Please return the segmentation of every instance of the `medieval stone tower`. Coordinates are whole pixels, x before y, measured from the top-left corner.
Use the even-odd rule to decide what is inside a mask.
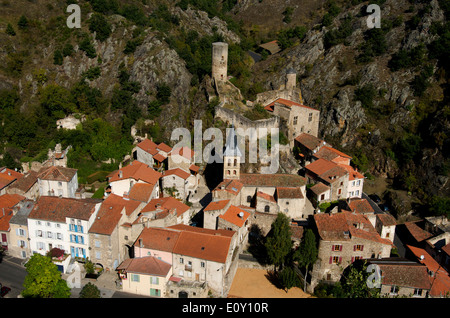
[[[228,49],[228,44],[223,42],[216,42],[212,44],[212,77],[215,82],[220,81],[227,81],[227,71]]]

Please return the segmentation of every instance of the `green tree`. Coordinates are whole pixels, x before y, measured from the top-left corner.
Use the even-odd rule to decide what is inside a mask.
[[[305,283],[307,279],[308,270],[309,266],[312,266],[316,261],[318,256],[318,252],[316,240],[314,233],[311,229],[307,229],[304,234],[303,238],[298,249],[294,252],[294,260],[298,261],[299,266],[305,268]],[[306,289],[306,284],[304,284],[304,288]]]
[[[43,88],[39,92],[39,100],[41,106],[48,115],[54,118],[62,118],[66,115],[70,113],[75,111],[75,105],[70,97],[70,92],[66,88],[59,86],[55,84],[50,84]]]
[[[341,280],[342,288],[344,294],[346,298],[378,298],[380,295],[380,289],[376,288],[370,288],[367,283],[371,273],[367,272],[367,268],[368,266],[366,262],[362,263],[355,263],[348,268],[347,269],[347,273],[344,273]]]
[[[38,254],[33,254],[25,266],[27,273],[24,282],[24,289],[22,293],[23,297],[38,298],[70,298],[70,289],[65,280],[62,279],[61,274],[58,270],[56,265],[52,263],[51,259],[49,257]]]
[[[278,274],[278,278],[279,282],[284,288],[288,290],[293,287],[299,286],[300,282],[300,281],[297,274],[293,268],[289,266],[285,266]]]
[[[101,298],[100,290],[99,290],[97,286],[89,282],[88,284],[84,285],[79,295],[80,298]]]
[[[62,65],[63,63],[63,55],[59,49],[56,49],[54,52],[53,59],[53,63],[56,65]]]
[[[91,17],[88,22],[89,24],[89,29],[92,33],[96,31],[96,39],[97,39],[102,42],[104,41],[111,35],[112,31],[111,26],[103,15],[99,13],[94,13]]]
[[[13,36],[17,35],[16,34],[16,33],[13,27],[9,22],[7,26],[5,33],[6,31],[6,34]]]
[[[292,245],[290,223],[288,217],[282,213],[278,213],[277,217],[271,226],[271,230],[268,235],[265,245],[270,263],[274,265],[276,270],[277,266],[281,270],[284,265],[286,261],[287,256],[291,253]]]
[[[17,22],[18,26],[18,28],[22,30],[27,29],[29,25],[28,19],[23,15],[19,18],[18,24]]]

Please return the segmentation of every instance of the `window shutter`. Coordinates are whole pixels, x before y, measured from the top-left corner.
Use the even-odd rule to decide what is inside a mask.
[[[330,256],[329,263],[330,264],[332,264],[332,256]]]
[[[363,251],[364,247],[364,245],[361,245],[361,251]]]
[[[353,250],[356,251],[356,246],[355,244]]]
[[[352,264],[354,261],[354,257],[352,257],[351,260]]]
[[[330,250],[334,251],[334,245],[332,245],[332,249]]]
[[[339,257],[339,263],[342,263],[342,257]]]
[[[339,251],[342,251],[342,247],[344,246],[340,245],[339,247]]]

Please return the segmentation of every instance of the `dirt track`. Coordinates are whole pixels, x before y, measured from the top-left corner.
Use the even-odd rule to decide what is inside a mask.
[[[307,298],[312,296],[306,293],[305,293],[299,288],[295,287],[290,289],[287,293],[283,290],[277,288],[266,278],[267,271],[262,269],[238,268],[229,292],[227,297],[260,298]]]

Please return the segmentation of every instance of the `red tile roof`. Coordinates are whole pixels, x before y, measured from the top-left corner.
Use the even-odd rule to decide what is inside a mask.
[[[392,245],[392,242],[387,239],[382,239],[365,215],[351,213],[347,211],[333,214],[322,213],[314,215],[314,219],[320,236],[323,240],[330,241],[339,241],[350,240],[352,236],[387,245]],[[351,235],[347,238],[343,232],[347,232]]]
[[[129,199],[130,199],[143,202],[147,202],[149,201],[154,188],[154,185],[151,184],[138,182],[133,185],[128,194]]]
[[[144,140],[137,144],[137,148],[138,147],[145,151],[149,153],[154,153],[154,152],[158,146],[156,146],[158,145],[151,140],[149,139],[144,139]]]
[[[349,174],[349,180],[351,181],[357,179],[364,179],[364,175],[363,175],[352,167],[348,165],[341,164],[337,165],[341,168],[345,169]]]
[[[0,196],[0,209],[3,208],[12,208],[16,205],[21,201],[27,199],[23,196],[18,194],[5,194]]]
[[[98,234],[111,235],[115,228],[120,225],[119,223],[122,217],[124,211],[126,215],[130,215],[140,206],[140,202],[133,200],[127,200],[121,197],[114,194],[110,194],[102,203],[97,214],[97,216],[94,222],[89,230],[89,233],[94,233]]]
[[[142,209],[141,213],[157,211],[160,213],[168,213],[175,210],[176,208],[177,216],[179,216],[189,210],[189,206],[170,196],[167,197],[153,199]]]
[[[144,228],[135,243],[135,247],[140,247],[140,242],[142,242],[142,247],[144,248],[157,250],[159,251],[172,252],[178,238],[181,232],[175,229],[165,228],[150,227],[148,228]]]
[[[316,109],[293,101],[281,98],[279,98],[264,107],[266,110],[271,111],[272,111],[273,113],[275,104],[281,104],[286,106],[290,108],[294,106],[299,107],[305,108],[311,110],[318,111],[320,111]]]
[[[296,137],[295,140],[310,150],[313,150],[322,145],[325,145],[326,143],[325,141],[307,133],[302,133]]]
[[[375,212],[371,205],[370,204],[366,199],[352,199],[348,204],[349,208],[351,212],[362,213],[373,213]]]
[[[330,190],[330,188],[331,187],[327,186],[321,182],[318,182],[318,183],[310,188],[311,191],[317,195],[321,194]]]
[[[230,200],[221,200],[219,201],[213,201],[208,204],[205,208],[204,211],[221,210],[225,208],[230,202]]]
[[[376,264],[381,268],[382,282],[383,285],[391,285],[408,287],[413,288],[417,288],[429,290],[431,287],[426,267],[418,264]]]
[[[7,186],[14,182],[15,180],[20,179],[23,175],[10,169],[6,168],[2,167],[4,168],[0,168],[0,189],[2,189]]]
[[[320,176],[330,170],[338,166],[337,164],[327,160],[323,159],[319,159],[305,166],[305,169],[310,171],[314,173],[315,175]]]
[[[281,199],[286,198],[299,199],[303,199],[304,197],[302,191],[300,187],[277,187],[276,192],[276,194],[277,198]]]
[[[154,155],[153,158],[155,160],[159,162],[163,162],[166,158],[166,157],[159,153],[158,153]]]
[[[164,171],[162,178],[172,175],[175,175],[185,180],[190,176],[190,173],[187,172],[182,169],[178,168],[174,168],[176,169],[172,169]]]
[[[168,263],[162,260],[160,260],[152,256],[147,256],[145,257],[128,259],[122,262],[117,268],[117,270],[124,270],[128,273],[135,273],[154,276],[166,277],[171,269],[171,264]]]
[[[259,191],[257,191],[256,196],[265,200],[268,201],[275,203],[276,203],[276,201],[273,196],[263,192]]]
[[[376,214],[376,216],[381,222],[384,226],[389,226],[396,225],[397,222],[396,221],[394,217],[386,213],[382,213],[384,214]]]
[[[38,172],[31,170],[21,178],[17,180],[11,185],[11,189],[17,189],[22,191],[25,192],[29,191],[30,189],[37,181]]]
[[[323,159],[331,161],[336,158],[341,157],[348,159],[352,159],[352,157],[331,147],[327,146],[322,146],[318,152],[314,154],[314,157],[318,158],[323,158]]]
[[[243,186],[243,183],[235,179],[226,179],[219,183],[213,191],[226,191],[235,195],[237,195],[241,190]]]
[[[73,177],[77,174],[77,169],[68,168],[66,167],[56,166],[52,166],[48,168],[44,168],[39,171],[38,178],[42,180],[60,181],[67,182],[71,181]]]
[[[433,236],[432,234],[426,231],[421,228],[414,222],[406,222],[404,224],[407,229],[417,242],[420,242],[425,240]]]
[[[157,149],[165,152],[168,153],[172,150],[172,148],[164,143],[160,143],[157,147]]]
[[[219,216],[219,218],[220,218],[235,225],[239,227],[242,227],[251,214],[248,212],[238,207],[231,205],[224,214]]]
[[[96,204],[100,203],[102,200],[88,199],[83,199],[63,198],[52,196],[40,196],[37,200],[29,215],[29,219],[36,219],[55,222],[66,223],[66,217],[83,220],[88,220],[94,212]]]
[[[162,174],[156,171],[148,165],[143,163],[139,161],[133,161],[131,164],[124,167],[116,171],[115,171],[108,175],[110,184],[112,182],[127,179],[133,179],[137,181],[141,180],[147,183],[155,185],[158,181]],[[120,177],[120,171],[123,174]]]

